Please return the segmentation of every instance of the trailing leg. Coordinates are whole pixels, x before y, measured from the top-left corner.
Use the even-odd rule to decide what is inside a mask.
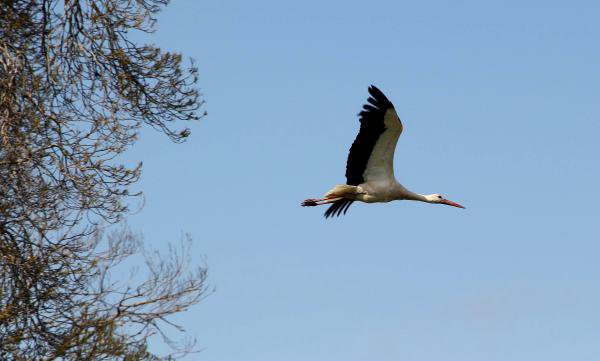
[[[302,202],[301,206],[307,207],[305,206],[315,206],[332,203],[343,198],[339,197],[336,197],[338,198],[332,198],[312,199],[308,199]]]

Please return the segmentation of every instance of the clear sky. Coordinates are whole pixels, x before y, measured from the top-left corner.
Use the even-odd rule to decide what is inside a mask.
[[[153,43],[196,59],[209,116],[192,125],[192,138],[178,146],[151,130],[144,131],[140,142],[127,156],[132,160],[144,160],[144,177],[137,187],[145,191],[146,207],[128,220],[133,230],[144,231],[148,244],[160,249],[186,231],[194,236],[193,258],[210,266],[210,283],[217,291],[189,312],[177,318],[197,338],[203,351],[187,360],[222,361],[463,361],[600,360],[600,245],[598,207],[600,200],[600,48],[599,3],[595,1],[268,1],[175,1],[161,14]],[[405,127],[395,155],[397,179],[416,193],[440,193],[468,209],[408,202],[369,205],[355,203],[344,218],[324,220],[322,208],[300,208],[301,200],[321,195],[336,183],[343,183],[347,152],[359,127],[356,115],[366,99],[368,84],[378,85],[395,105]]]

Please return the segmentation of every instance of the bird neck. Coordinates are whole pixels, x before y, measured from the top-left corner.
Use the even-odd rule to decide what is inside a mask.
[[[427,196],[409,191],[408,191],[406,195],[406,199],[417,201],[425,202],[429,203],[430,201],[427,197]]]
[[[396,186],[395,190],[394,190],[396,194],[396,199],[405,200],[411,200],[425,202],[429,202],[429,200],[427,196],[416,193],[413,192],[408,190],[403,186],[399,183],[397,183]]]

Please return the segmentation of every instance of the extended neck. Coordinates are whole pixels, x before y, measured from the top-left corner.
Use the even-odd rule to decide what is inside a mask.
[[[408,190],[403,186],[401,184],[397,183],[397,187],[395,191],[397,195],[397,199],[410,200],[426,202],[430,202],[430,200],[424,195],[419,194]]]
[[[424,195],[423,195],[409,191],[408,191],[405,199],[417,201],[425,202],[429,203],[431,201]]]

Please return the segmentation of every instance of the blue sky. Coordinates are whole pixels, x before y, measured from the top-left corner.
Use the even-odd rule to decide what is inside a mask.
[[[187,360],[302,361],[392,361],[597,360],[600,354],[600,238],[598,234],[600,101],[598,2],[364,1],[174,1],[161,15],[153,43],[194,58],[200,70],[200,83],[209,116],[192,125],[190,141],[178,146],[148,128],[127,158],[144,162],[143,178],[136,187],[145,191],[146,207],[128,220],[132,229],[143,231],[149,245],[161,249],[187,231],[195,238],[191,257],[210,266],[210,283],[217,291],[178,320],[197,338],[203,351]],[[301,200],[320,195],[344,178],[346,155],[358,128],[356,115],[366,99],[368,84],[378,85],[395,105],[405,127],[395,157],[397,178],[408,188],[418,193],[439,193],[466,206],[467,210],[405,201],[374,205],[354,204],[344,218],[324,220],[321,209],[299,207]]]

